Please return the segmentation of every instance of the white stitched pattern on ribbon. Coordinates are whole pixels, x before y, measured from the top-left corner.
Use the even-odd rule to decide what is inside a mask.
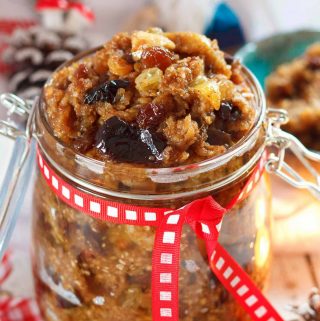
[[[221,257],[220,257],[217,262],[216,265],[217,269],[220,270],[221,270],[221,269],[225,262],[223,258]]]
[[[160,283],[171,283],[172,281],[172,274],[170,273],[160,273]]]
[[[248,292],[249,289],[248,288],[246,285],[242,285],[237,291],[237,292],[239,296],[243,296],[244,294]]]
[[[172,297],[172,295],[171,291],[160,291],[160,301],[171,301]]]
[[[254,305],[258,300],[256,296],[254,295],[252,295],[246,299],[245,303],[250,307]]]
[[[52,185],[57,191],[59,188],[59,183],[56,177],[52,175],[51,179]]]
[[[202,232],[208,234],[210,234],[210,230],[207,224],[201,223]]]
[[[70,191],[67,187],[63,186],[62,187],[62,194],[65,198],[70,199]]]
[[[240,282],[240,278],[237,276],[235,277],[234,277],[230,284],[233,288],[234,287]]]
[[[47,167],[48,166],[44,166],[44,173],[46,178],[49,179],[50,175],[49,177],[49,171]]]
[[[125,210],[125,215],[127,220],[137,220],[137,212],[135,211],[129,210]]]
[[[232,268],[230,267],[228,267],[223,274],[224,278],[227,279],[228,279],[233,272]]]
[[[84,206],[84,202],[83,198],[76,194],[74,196],[74,201],[77,206],[82,207]]]
[[[172,258],[173,258],[171,253],[161,253],[161,257],[160,260],[161,264],[172,264]]]
[[[117,218],[118,216],[118,209],[116,207],[108,206],[107,207],[107,214],[110,218],[111,217]]]
[[[178,214],[173,214],[175,215],[170,215],[167,220],[167,224],[171,224],[173,225],[178,223],[179,221],[180,215]]]
[[[259,308],[255,310],[255,314],[258,318],[262,318],[267,312],[266,308],[263,306],[259,307]]]
[[[39,155],[39,163],[41,168],[43,168],[43,160],[40,154]]]
[[[145,221],[156,221],[156,213],[154,212],[146,212],[144,213]]]
[[[170,308],[160,308],[160,316],[163,317],[172,317],[172,309]]]
[[[168,244],[174,244],[175,242],[175,232],[171,232],[167,231],[163,233],[163,243]]]
[[[90,209],[92,212],[99,213],[101,212],[101,206],[100,204],[96,202],[90,201]]]
[[[220,223],[216,225],[216,228],[218,232],[220,232],[222,225],[222,220]]]

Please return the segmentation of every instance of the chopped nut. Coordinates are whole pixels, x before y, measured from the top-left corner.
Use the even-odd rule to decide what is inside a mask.
[[[183,119],[175,121],[173,117],[169,117],[166,122],[166,126],[164,129],[164,133],[167,139],[169,144],[181,148],[186,149],[196,141],[199,134],[198,126],[196,122],[192,120],[190,114]]]
[[[147,68],[149,69],[145,69],[136,79],[135,82],[137,90],[139,91],[142,96],[155,96],[157,92],[158,91],[163,78],[163,72],[158,68]]]
[[[132,51],[136,51],[150,47],[157,46],[166,48],[172,50],[176,47],[175,46],[174,42],[169,39],[165,36],[161,34],[152,33],[141,31],[137,31],[132,34]]]
[[[212,109],[216,110],[220,108],[220,102],[221,96],[219,88],[219,85],[213,80],[204,80],[204,78],[202,82],[198,82],[195,86],[193,86],[194,91],[197,93],[199,99],[204,102],[204,105],[208,108],[206,108],[208,112]]]
[[[176,47],[176,51],[179,52],[191,55],[195,55],[204,56],[207,63],[213,67],[216,72],[221,73],[229,77],[231,76],[231,72],[230,67],[226,63],[223,52],[219,50],[218,45],[216,40],[212,41],[203,35],[191,32],[174,32],[170,33],[165,33],[165,35],[175,43]]]
[[[124,58],[116,56],[111,56],[108,61],[108,65],[110,72],[118,76],[124,76],[128,74],[132,71],[133,71],[133,66],[127,62]]]

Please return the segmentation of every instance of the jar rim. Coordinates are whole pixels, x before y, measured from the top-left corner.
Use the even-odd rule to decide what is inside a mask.
[[[254,91],[255,96],[258,100],[254,124],[247,134],[234,145],[228,149],[225,153],[195,163],[176,166],[174,167],[144,167],[145,174],[153,177],[162,175],[167,176],[179,176],[183,173],[184,175],[191,174],[195,175],[206,171],[215,169],[227,163],[233,157],[241,155],[249,149],[251,148],[255,141],[260,127],[264,121],[266,113],[266,102],[262,87],[256,78],[249,69],[242,65],[242,72],[251,89]],[[42,90],[38,104],[38,110],[40,114],[41,121],[50,137],[53,138],[57,145],[57,148],[61,148],[69,153],[73,154],[79,163],[90,166],[90,168],[97,167],[97,170],[104,168],[107,162],[94,159],[82,154],[67,146],[55,136],[53,131],[46,117],[44,108],[45,104],[44,97],[44,87],[52,81],[52,75],[47,81]],[[72,59],[61,65],[56,71],[61,69],[94,53],[103,47],[101,46],[85,51],[77,55]],[[110,161],[114,167],[115,163]],[[137,168],[141,168],[141,166],[135,166]],[[175,181],[173,177],[171,177],[172,181]],[[38,140],[41,147],[41,142]]]

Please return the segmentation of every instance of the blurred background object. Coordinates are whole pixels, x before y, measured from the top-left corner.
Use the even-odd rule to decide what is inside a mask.
[[[36,20],[33,23],[35,26],[29,28],[25,25],[17,26],[7,38],[6,44],[7,46],[2,53],[2,60],[7,66],[8,90],[26,99],[31,99],[39,95],[42,87],[48,78],[55,69],[64,62],[71,59],[73,56],[89,47],[89,42],[80,33],[94,21],[94,15],[91,9],[80,2],[75,2],[56,0],[37,0],[35,7],[35,11],[41,16],[40,23]]]
[[[8,46],[3,53],[3,60],[9,67],[10,72],[7,74],[8,80],[8,90],[26,99],[31,99],[39,95],[44,84],[53,71],[64,62],[71,59],[73,56],[89,47],[87,39],[78,34],[74,34],[55,31],[38,26],[27,29],[20,28],[16,29],[9,41]]]

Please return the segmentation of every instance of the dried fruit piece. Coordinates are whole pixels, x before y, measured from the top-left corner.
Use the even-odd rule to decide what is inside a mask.
[[[172,32],[164,34],[176,44],[175,52],[182,53],[189,55],[198,56],[204,57],[206,66],[212,67],[214,72],[219,73],[226,75],[229,78],[231,74],[230,66],[226,63],[223,52],[219,50],[219,48],[216,40],[212,40],[212,41],[208,38],[206,36],[191,32]]]
[[[82,78],[87,78],[89,76],[89,72],[88,67],[84,64],[83,63],[78,66],[78,67],[75,71],[75,78],[79,79]]]
[[[240,110],[236,107],[235,107],[231,101],[222,101],[220,106],[219,110],[216,111],[216,116],[217,116],[223,120],[226,121],[234,121],[238,119],[241,115],[241,114]]]
[[[225,121],[233,121],[237,120],[240,116],[241,115],[240,110],[233,105],[232,102],[226,101],[222,101],[220,107],[220,108],[216,113],[216,115]]]
[[[220,108],[217,112],[217,116],[218,114],[220,118],[224,120],[229,120],[230,118],[233,107],[232,103],[225,101],[223,101],[220,106]]]
[[[229,146],[233,144],[232,143],[231,135],[223,131],[218,129],[213,126],[210,126],[207,131],[208,137],[207,141],[210,145],[214,145],[230,147]]]
[[[162,152],[166,146],[165,140],[159,135],[148,130],[141,130],[137,127],[129,124],[115,116],[106,121],[99,129],[96,138],[96,148],[103,154],[107,155],[112,159],[120,162],[151,163],[162,160]]]
[[[219,109],[220,105],[220,101],[221,97],[220,93],[219,86],[215,81],[209,79],[205,79],[204,76],[201,81],[200,81],[194,86],[193,87],[194,91],[198,94],[199,99],[205,103],[208,106],[216,110]]]
[[[219,86],[220,95],[221,97],[221,101],[231,101],[233,97],[235,90],[235,86],[233,82],[227,79],[223,76],[221,77],[217,75],[214,78],[217,82]]]
[[[163,71],[172,64],[174,60],[173,58],[173,54],[168,50],[167,49],[156,46],[155,47],[147,48],[147,49],[143,51],[141,59],[142,66],[145,68],[149,68],[156,67],[160,68]]]
[[[155,96],[158,90],[163,78],[163,72],[158,68],[148,68],[143,71],[135,80],[136,87],[142,96]]]
[[[132,52],[150,47],[158,46],[163,47],[172,50],[176,47],[175,46],[174,42],[169,39],[165,36],[161,34],[158,34],[141,31],[137,31],[132,34]]]
[[[108,61],[108,63],[109,71],[114,74],[118,76],[124,76],[128,74],[132,71],[133,71],[133,66],[122,57],[116,56],[111,56]]]
[[[135,62],[133,58],[133,54],[131,53],[127,53],[123,55],[123,60],[124,58],[126,62],[130,64],[133,64]]]
[[[150,128],[152,129],[156,129],[160,123],[164,120],[166,112],[165,108],[163,105],[151,103],[148,103],[140,108],[136,119],[138,124],[140,128],[144,128],[146,129]]]
[[[99,101],[103,101],[108,102],[112,104],[115,103],[115,99],[119,88],[126,88],[130,85],[129,81],[125,80],[112,80],[104,83],[90,90],[85,94],[84,101],[85,104],[92,104]]]

